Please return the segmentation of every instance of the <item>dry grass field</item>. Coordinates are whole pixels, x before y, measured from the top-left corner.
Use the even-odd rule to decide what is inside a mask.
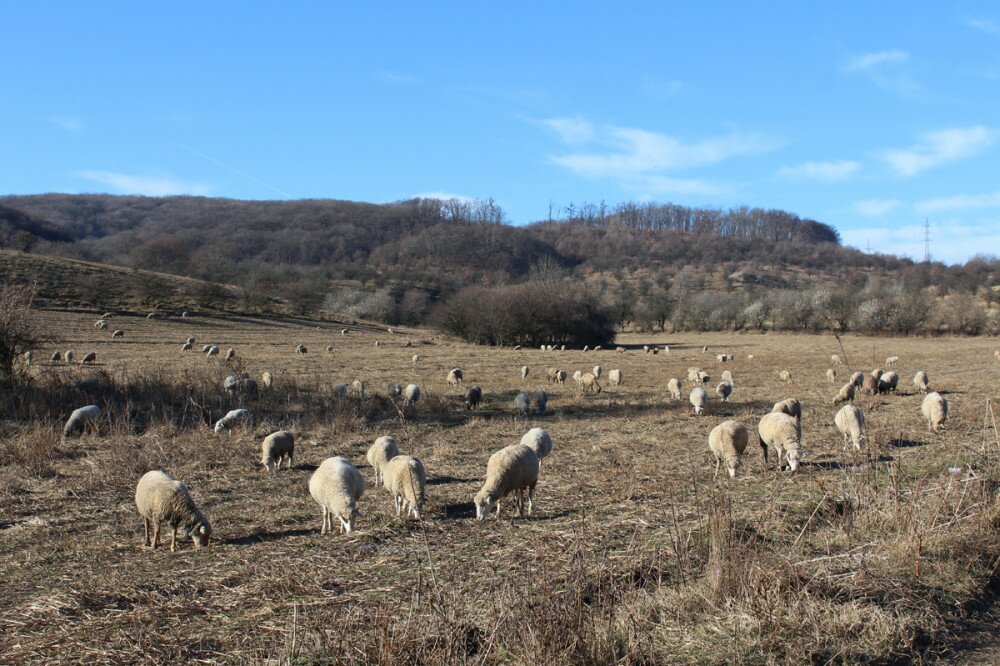
[[[23,394],[3,397],[8,413],[0,445],[0,663],[350,663],[681,664],[899,662],[936,655],[966,608],[981,595],[996,568],[1000,447],[993,414],[1000,376],[993,339],[895,339],[817,336],[711,334],[623,336],[628,353],[489,349],[434,338],[426,331],[355,327],[343,338],[339,325],[236,318],[113,319],[124,339],[93,329],[93,314],[47,312],[57,342],[38,352]],[[714,474],[707,433],[723,419],[739,419],[755,433],[758,419],[786,396],[802,401],[804,465],[794,474],[764,467],[754,434],[735,481]],[[482,483],[488,457],[536,425],[550,430],[555,450],[543,463],[532,516],[519,520],[506,505],[502,519],[477,522],[471,499]],[[210,548],[195,550],[187,538],[176,552],[142,549],[142,522],[134,506],[135,483],[146,470],[159,468],[186,482],[215,529]],[[309,475],[323,459],[338,454],[353,460],[368,483],[355,533],[320,536],[320,510],[308,493]],[[374,485],[364,451],[381,434],[394,434],[402,452],[420,457],[429,475],[424,519],[397,520],[390,495]],[[899,355],[899,394],[860,397],[870,442],[862,453],[846,452],[834,424],[832,398],[854,369],[881,368],[887,356]],[[695,417],[687,400],[670,401],[667,379],[686,379],[688,366],[700,366],[712,376],[711,395],[723,369],[732,371],[736,388],[729,403],[710,400],[706,415]],[[591,395],[545,382],[546,367],[586,370],[622,368],[625,384]],[[912,375],[922,369],[951,405],[946,431],[931,433],[921,417]],[[261,439],[281,427],[297,432],[295,468],[267,474],[259,464]],[[60,441],[61,424],[72,409],[93,402],[106,410],[100,434]],[[226,396],[221,381],[234,370],[275,375],[275,386],[252,399]],[[210,422],[239,405],[255,411],[257,426],[224,437],[212,433]],[[550,392],[548,413],[526,417],[514,413],[515,391],[538,386]],[[486,399],[478,411],[463,410],[461,389],[444,382],[450,367],[464,368],[466,386],[481,385]],[[388,381],[417,382],[424,392],[416,407],[404,411],[384,397]],[[54,349],[98,353],[95,367],[47,363]],[[331,387],[360,378],[368,384],[368,398],[336,398]],[[237,350],[234,367],[196,352],[206,342]],[[847,360],[834,385],[824,377],[833,352]],[[670,354],[643,355],[643,344],[670,344]],[[73,389],[74,379],[100,376],[94,389]],[[196,338],[195,352],[179,351],[188,335]],[[714,357],[725,351],[736,358],[723,366]],[[777,379],[783,368],[791,372],[790,385]]]

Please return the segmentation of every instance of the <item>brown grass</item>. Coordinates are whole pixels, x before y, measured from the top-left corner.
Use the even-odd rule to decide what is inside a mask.
[[[98,352],[99,367],[36,365],[26,391],[4,398],[0,473],[0,662],[90,662],[597,664],[890,662],[925,656],[945,639],[962,607],[980,594],[996,567],[1000,444],[986,400],[996,394],[995,340],[843,339],[843,351],[832,337],[772,335],[624,336],[628,346],[668,342],[674,352],[657,355],[488,349],[430,339],[428,333],[358,327],[350,336],[281,321],[117,318],[112,326],[128,331],[121,341],[93,329],[91,314],[50,313],[60,349]],[[367,488],[356,534],[320,537],[318,508],[307,493],[308,475],[325,456],[348,455],[371,481],[363,456],[374,437],[390,432],[429,473],[424,521],[400,522],[384,489]],[[706,434],[722,419],[739,418],[752,427],[774,402],[790,395],[804,402],[805,463],[796,476],[763,469],[758,446],[752,442],[735,481],[714,477]],[[537,424],[550,430],[556,447],[544,464],[532,518],[476,523],[470,496],[479,488],[489,455]],[[208,550],[141,550],[142,526],[131,499],[140,474],[161,467],[192,485],[192,495],[213,521],[216,539]],[[833,424],[835,385],[824,379],[829,353],[841,353],[851,368],[869,370],[890,355],[900,355],[901,394],[862,398],[871,446],[860,454],[845,452]],[[691,365],[734,371],[736,388],[729,404],[711,401],[706,417],[693,417],[686,401],[670,403],[665,382]],[[544,382],[545,367],[582,368],[623,368],[626,383],[591,397]],[[928,433],[909,380],[917,369],[927,369],[934,389],[947,392],[951,410],[947,431]],[[296,468],[267,475],[258,464],[261,437],[280,426],[297,431]],[[100,434],[61,441],[61,422],[73,408],[95,401],[106,409]],[[227,373],[241,369],[258,378],[265,369],[275,374],[276,385],[254,399],[229,397],[220,387]],[[550,392],[549,414],[524,418],[513,414],[514,392],[542,385]],[[239,405],[258,414],[257,426],[221,438],[210,431],[211,421]],[[456,366],[484,390],[484,406],[471,414],[462,408],[463,389],[447,386],[444,375]],[[237,349],[238,365],[178,350],[187,335]],[[424,393],[415,408],[403,410],[382,396],[389,381],[420,383]],[[373,397],[336,399],[330,387],[364,378]],[[71,382],[100,375],[97,393],[82,394]],[[720,367],[714,354],[734,352],[736,362]],[[788,368],[794,384],[779,383],[776,370]],[[522,364],[532,366],[528,382],[519,378]],[[293,352],[300,342],[312,351],[301,357]]]

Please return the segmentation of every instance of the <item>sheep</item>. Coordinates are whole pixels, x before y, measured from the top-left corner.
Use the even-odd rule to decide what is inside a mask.
[[[595,375],[591,373],[585,373],[581,375],[580,383],[583,388],[584,392],[590,392],[601,393],[602,388]]]
[[[791,383],[791,373],[787,370],[781,370],[779,373],[779,379],[786,383]]]
[[[264,386],[268,388],[272,387],[273,383],[273,377],[271,372],[267,371],[262,373],[262,382]]]
[[[282,460],[286,460],[288,469],[292,468],[294,452],[294,434],[286,430],[273,432],[265,438],[261,445],[261,463],[269,472],[273,468],[280,469]]]
[[[608,372],[608,382],[612,385],[618,386],[622,384],[623,379],[623,375],[621,369],[614,369]]]
[[[530,448],[536,455],[539,461],[539,468],[542,460],[550,454],[552,449],[552,443],[551,438],[547,430],[539,427],[536,427],[531,429],[521,437],[520,443]]]
[[[411,340],[407,340],[404,344],[403,347],[406,348],[411,348],[413,345]]]
[[[672,400],[681,400],[681,383],[679,379],[675,378],[671,378],[668,382],[667,386],[671,396]]]
[[[879,392],[879,377],[869,374],[864,376],[862,387],[862,392],[866,393],[870,395],[874,395]]]
[[[783,413],[792,417],[800,422],[802,413],[800,402],[792,397],[775,403],[772,409],[772,413]]]
[[[390,398],[396,398],[402,395],[403,388],[401,384],[392,382],[387,383],[387,396]]]
[[[706,345],[705,344],[702,348],[702,353],[707,353],[708,351],[708,346]]]
[[[381,344],[381,341],[379,340],[375,340],[374,345],[374,346],[376,349],[380,348]]]
[[[568,372],[561,370],[557,371],[556,379],[557,383],[561,385],[565,385],[565,383],[568,377]]]
[[[579,385],[582,381],[583,373],[578,370],[574,372],[573,377],[574,381]]]
[[[458,368],[453,368],[448,374],[446,379],[449,384],[456,386],[461,383],[463,378],[463,374],[462,370]]]
[[[411,406],[419,400],[420,394],[420,389],[418,385],[411,383],[406,386],[403,391],[403,402],[404,406]]]
[[[93,364],[96,360],[97,357],[95,352],[89,352],[80,361],[81,365],[88,364]]]
[[[472,410],[477,409],[482,399],[482,390],[480,386],[474,385],[467,390],[465,398],[465,406],[467,410]]]
[[[366,384],[365,382],[359,379],[355,379],[352,383],[352,389],[357,396],[362,400],[365,398]]]
[[[181,349],[182,353],[184,351],[189,351],[193,349],[193,347],[192,343],[187,342],[182,345]]]
[[[585,345],[582,350],[584,352],[590,351],[589,350],[589,345]]]
[[[57,351],[52,353],[52,355],[50,359],[50,362],[54,363],[58,362],[61,362],[62,358],[62,356],[61,352]]]
[[[834,354],[830,356],[830,361],[831,365],[836,366],[842,365],[842,361],[839,355],[835,354]]]
[[[594,347],[594,351],[600,351],[602,350],[602,346],[600,345],[598,345]]]
[[[86,430],[96,431],[98,426],[97,421],[101,414],[101,408],[96,405],[90,405],[76,409],[72,412],[63,429],[63,438],[78,434],[82,434]]]
[[[154,312],[149,312],[146,317],[148,320],[156,318],[156,313]]]
[[[345,329],[341,329],[341,335],[346,337],[348,334],[348,329],[344,328]]]
[[[897,388],[899,377],[898,373],[894,371],[890,371],[882,374],[878,381],[878,392],[881,393],[895,392]]]
[[[338,397],[342,397],[346,396],[347,391],[347,387],[344,383],[339,383],[333,386],[332,391],[333,395]]]
[[[522,346],[520,345],[515,345],[513,348],[513,350],[517,351],[521,350]]]
[[[893,367],[897,365],[899,361],[899,356],[891,356],[887,358],[885,363],[887,367]]]
[[[549,367],[546,371],[547,380],[551,383],[552,382],[557,381],[557,378],[559,371],[556,367]]]
[[[95,324],[95,328],[99,330],[107,330],[109,326],[108,321],[101,319],[103,320],[98,320]]]
[[[523,367],[522,365],[520,372],[522,381],[526,379],[528,377],[530,370],[529,366],[525,365]]]
[[[125,331],[121,329],[116,329],[112,334],[112,339],[119,338],[123,338],[125,333]]]
[[[258,388],[256,381],[250,378],[238,378],[230,374],[224,381],[224,389],[231,394],[244,394],[254,396],[257,394]]]
[[[206,356],[216,356],[220,354],[220,347],[216,345],[211,345],[206,354]]]
[[[849,382],[843,385],[838,393],[833,399],[833,404],[836,405],[854,400],[856,388],[854,384]]]
[[[566,350],[566,346],[564,344],[560,346],[560,351],[564,351]],[[596,350],[599,350],[600,348],[601,347],[597,347]]]
[[[701,415],[708,400],[708,395],[704,388],[700,387],[696,387],[691,392],[689,396],[689,402],[693,405],[695,415]]]
[[[721,373],[721,380],[733,384],[733,376],[731,371],[726,370]]]
[[[756,360],[755,359],[755,355],[753,354],[748,354],[747,356],[747,360],[750,361]]]
[[[929,381],[928,374],[924,371],[918,371],[913,378],[913,384],[917,389],[926,394],[928,391]]]
[[[211,344],[204,344],[201,350],[201,353],[207,353],[208,351],[212,346]]]
[[[924,398],[921,405],[921,413],[928,423],[928,428],[936,432],[940,429],[943,428],[948,416],[948,402],[939,392],[930,392]]]
[[[698,375],[699,382],[703,385],[708,385],[711,381],[711,377],[705,372],[699,372]]]
[[[192,345],[194,344],[196,340],[195,337],[191,336],[186,339],[186,343],[188,343]]]
[[[853,385],[857,388],[861,388],[863,385],[865,374],[859,371],[860,372],[854,372],[851,377],[850,382]]]
[[[602,373],[602,369],[600,365],[595,365],[592,370],[592,373],[596,379],[600,379]]]
[[[303,355],[307,353],[307,347],[301,344],[297,346],[295,350],[296,354]]]
[[[716,356],[718,362],[721,363],[725,363],[727,360],[727,355],[723,354],[721,354]]]
[[[716,392],[717,395],[721,401],[726,402],[731,394],[733,389],[732,383],[726,382],[722,382],[717,385]]]
[[[694,367],[688,367],[688,381],[693,383],[697,383],[700,381],[699,377],[699,373],[701,372],[700,368]]]
[[[165,524],[171,528],[170,552],[175,552],[178,529],[182,529],[184,535],[190,535],[196,548],[208,546],[212,533],[210,522],[193,501],[188,491],[188,486],[160,470],[152,470],[142,476],[136,486],[135,502],[144,524],[144,547],[149,547],[154,550],[158,547],[161,524]]]
[[[245,424],[250,425],[252,422],[252,415],[247,409],[236,409],[230,411],[223,417],[218,420],[214,427],[214,432],[220,434],[233,428],[239,424]]]
[[[651,350],[651,352],[653,355],[657,355],[659,350],[655,347],[654,346]]]
[[[527,490],[527,514],[532,514],[533,496],[538,481],[539,465],[538,455],[529,447],[523,444],[509,445],[493,454],[488,460],[485,483],[474,497],[477,520],[483,520],[496,508],[496,519],[500,518],[501,500],[509,494],[514,493],[519,518],[524,515],[524,491]]]
[[[749,432],[746,426],[734,420],[727,420],[714,427],[709,434],[708,442],[710,450],[716,458],[715,478],[718,474],[721,466],[724,462],[729,476],[734,479],[742,456],[749,442]]]
[[[670,353],[670,349],[668,345],[663,345],[662,350],[663,348],[664,353],[668,354]]]
[[[32,364],[33,359],[34,355],[33,356],[33,351],[29,350],[24,352],[23,356],[25,360],[25,364],[29,366]]]
[[[107,312],[109,313],[104,313],[101,318],[107,320],[113,317],[113,313]]]
[[[765,467],[768,462],[768,445],[773,446],[776,450],[779,470],[783,468],[785,459],[792,473],[796,471],[803,453],[801,449],[801,429],[798,421],[788,414],[779,412],[772,412],[761,418],[758,428],[759,442],[763,452]]]
[[[235,349],[233,348],[229,348],[225,356],[225,360],[228,361],[235,359],[236,355]]]
[[[837,376],[835,369],[829,368],[826,373],[826,376],[829,382],[834,383],[836,382]]]
[[[853,405],[846,405],[837,412],[834,421],[836,426],[844,438],[844,446],[846,450],[849,443],[853,443],[856,450],[860,451],[862,447],[862,443],[865,439],[864,426],[865,428],[865,420],[862,411],[857,407]]]
[[[626,350],[624,347],[618,346],[615,351],[619,354],[623,354],[627,351]]]
[[[74,356],[74,352],[71,350],[69,350],[65,352],[63,356],[65,363],[69,364],[72,363]]]
[[[366,458],[369,464],[374,470],[375,483],[377,484],[384,479],[384,466],[394,457],[400,455],[397,443],[393,436],[389,435],[385,435],[377,438],[369,448],[366,454]]]
[[[544,415],[546,411],[547,406],[548,394],[542,389],[540,388],[533,392],[531,397],[535,405],[537,414]]]
[[[181,316],[182,318],[186,318],[190,315],[189,311],[185,310],[183,310]]]
[[[405,510],[407,516],[412,513],[415,519],[420,520],[425,497],[426,474],[422,463],[415,457],[403,455],[397,455],[387,462],[383,476],[384,487],[393,495],[397,517],[401,516]]]
[[[642,349],[644,354],[648,354],[650,350],[650,347],[647,345],[643,345],[643,347]]]
[[[530,411],[530,398],[527,393],[520,391],[515,396],[514,401],[515,409],[523,414],[528,414]]]
[[[339,520],[342,533],[350,534],[353,530],[355,519],[363,515],[357,508],[357,501],[362,497],[365,486],[363,478],[359,471],[345,458],[337,456],[325,459],[310,478],[309,485],[310,494],[322,508],[322,522],[321,535],[333,531],[333,520],[335,516]]]

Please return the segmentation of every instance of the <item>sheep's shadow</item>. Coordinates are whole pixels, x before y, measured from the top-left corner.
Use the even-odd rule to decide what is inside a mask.
[[[887,445],[896,448],[909,448],[926,446],[927,442],[918,441],[907,439],[896,439],[887,441]]]
[[[449,519],[476,518],[475,504],[471,501],[448,504],[445,507],[445,517]]]
[[[839,470],[859,468],[874,463],[880,463],[891,462],[896,459],[892,456],[886,455],[880,455],[877,460],[873,460],[867,457],[858,456],[857,458],[848,461],[840,460],[831,460],[803,461],[802,466],[814,469],[829,470]]]
[[[261,529],[240,537],[236,537],[221,541],[222,544],[239,546],[270,542],[293,537],[305,536],[317,532],[317,529],[298,528],[288,530],[272,532]]]
[[[426,485],[440,485],[458,483],[466,483],[476,481],[479,479],[473,478],[461,478],[450,476],[439,476],[431,478],[426,481]]]

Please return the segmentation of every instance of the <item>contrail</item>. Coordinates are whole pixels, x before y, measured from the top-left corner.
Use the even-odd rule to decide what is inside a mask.
[[[241,171],[197,150],[192,147],[177,141],[173,141],[174,144],[187,150],[194,154],[220,166],[254,183],[280,194],[289,199],[295,198],[288,193],[265,183]]]

